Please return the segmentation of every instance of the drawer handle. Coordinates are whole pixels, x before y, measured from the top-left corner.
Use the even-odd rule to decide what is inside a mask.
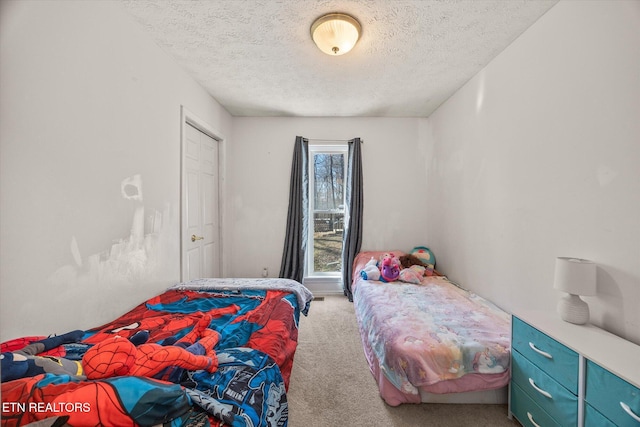
[[[531,342],[529,342],[529,345],[532,350],[548,359],[553,359],[553,356],[549,353],[543,351],[539,349]]]
[[[529,382],[532,387],[538,392],[544,396],[550,399],[553,399],[551,394],[548,392],[542,389],[537,386],[532,378],[529,378]]]
[[[529,412],[527,412],[527,415],[529,420],[533,425],[535,427],[540,427],[540,425],[535,422],[531,413]]]
[[[629,415],[635,420],[639,422],[640,422],[640,416],[636,415],[632,410],[626,403],[622,402],[620,402],[620,405],[625,412]]]

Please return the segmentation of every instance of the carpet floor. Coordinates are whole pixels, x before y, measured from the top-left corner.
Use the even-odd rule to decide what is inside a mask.
[[[507,419],[507,405],[429,404],[405,404],[394,408],[386,404],[379,395],[377,386],[366,362],[355,317],[353,304],[344,296],[329,296],[312,302],[308,317],[301,316],[298,346],[295,357],[288,394],[290,427],[318,427],[347,426],[351,427],[402,426],[447,426],[510,427],[519,426],[518,422]]]

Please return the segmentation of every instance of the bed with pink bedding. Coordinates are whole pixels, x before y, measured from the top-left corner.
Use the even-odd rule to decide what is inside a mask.
[[[381,397],[391,406],[407,403],[433,402],[452,403],[504,403],[506,398],[506,387],[509,381],[510,341],[510,316],[487,300],[452,283],[444,276],[425,276],[419,285],[397,281],[387,283],[375,280],[365,280],[359,273],[371,258],[379,259],[383,252],[362,252],[355,259],[353,269],[353,293],[354,305],[365,354],[371,371],[379,386]],[[398,257],[404,253],[398,251],[391,251]]]

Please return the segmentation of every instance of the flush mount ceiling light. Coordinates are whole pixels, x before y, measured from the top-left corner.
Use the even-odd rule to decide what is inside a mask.
[[[361,31],[361,27],[358,21],[351,16],[340,13],[330,13],[319,18],[311,25],[311,36],[318,48],[323,52],[329,55],[335,56],[344,54],[348,52],[354,47],[360,36]]]

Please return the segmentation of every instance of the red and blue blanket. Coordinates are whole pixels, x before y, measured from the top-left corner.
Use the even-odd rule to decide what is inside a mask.
[[[288,418],[287,390],[297,344],[299,313],[307,314],[312,294],[299,283],[282,279],[209,279],[179,285],[140,304],[114,321],[86,331],[78,342],[69,342],[37,355],[55,360],[63,359],[77,361],[81,366],[91,348],[119,336],[139,345],[161,350],[180,345],[200,358],[208,357],[218,365],[204,369],[188,369],[175,361],[159,360],[155,353],[145,354],[144,363],[168,363],[160,373],[148,376],[124,375],[95,379],[87,379],[86,371],[78,374],[45,373],[2,382],[1,426],[17,426],[50,419],[47,425],[94,426],[156,426],[286,426]],[[217,340],[213,351],[205,350],[191,342],[197,328],[202,328],[204,318],[206,329],[215,331]],[[2,343],[3,358],[19,351],[22,347],[47,337],[33,336]]]

